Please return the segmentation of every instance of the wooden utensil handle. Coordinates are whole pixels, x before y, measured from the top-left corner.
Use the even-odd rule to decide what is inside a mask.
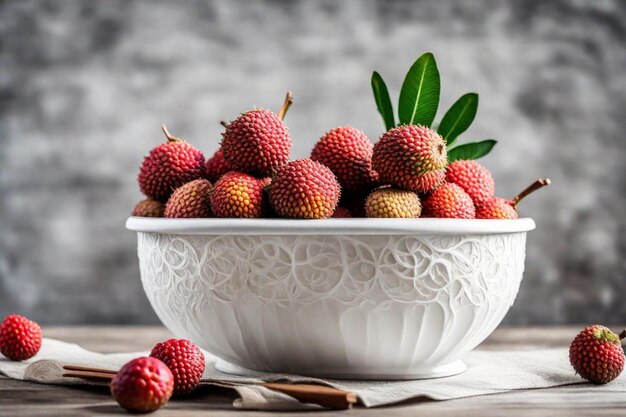
[[[263,386],[289,395],[297,399],[302,402],[314,403],[328,408],[337,409],[346,409],[357,402],[357,398],[356,394],[330,387],[317,385],[303,384],[264,383]]]
[[[111,374],[111,375],[115,375],[118,371],[112,370],[92,367],[88,367],[76,365],[65,365],[64,364],[63,369],[73,371],[74,371],[97,372]]]
[[[62,377],[71,377],[85,379],[90,379],[106,381],[110,382],[113,378],[114,375],[109,373],[94,372],[80,371],[70,371],[63,373]]]

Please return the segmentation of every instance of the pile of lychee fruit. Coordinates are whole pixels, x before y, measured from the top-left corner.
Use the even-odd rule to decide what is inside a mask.
[[[550,180],[538,180],[512,200],[495,196],[495,182],[489,170],[474,160],[486,154],[496,142],[492,140],[450,147],[458,135],[467,129],[475,116],[479,96],[473,93],[465,94],[447,112],[436,129],[433,123],[439,99],[439,74],[432,54],[424,54],[416,62],[407,75],[400,94],[399,122],[396,126],[386,86],[376,71],[372,79],[376,102],[388,129],[374,145],[361,130],[348,126],[334,128],[322,136],[313,148],[310,157],[290,161],[292,142],[289,131],[283,120],[292,102],[292,96],[289,92],[279,112],[256,108],[246,112],[224,126],[220,148],[207,161],[201,151],[184,140],[174,136],[163,126],[167,142],[156,147],[145,157],[138,176],[140,189],[147,199],[140,202],[131,213],[135,216],[177,218],[252,218],[273,217],[297,219],[323,219],[333,217],[413,218],[424,217],[470,219],[514,219],[518,217],[516,205],[525,196],[544,185]],[[417,82],[430,88],[414,89]]]

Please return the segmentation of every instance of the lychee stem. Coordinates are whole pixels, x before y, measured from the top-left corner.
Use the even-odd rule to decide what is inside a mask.
[[[291,91],[287,91],[285,99],[278,114],[278,117],[282,120],[283,120],[288,110],[293,103],[293,94]]]
[[[543,187],[551,184],[551,180],[547,178],[545,179],[540,178],[531,184],[511,200],[511,204],[514,209],[518,203],[527,196],[537,190]]]
[[[221,122],[220,120],[220,124],[224,127],[226,127],[224,128],[228,127],[228,123],[226,121],[222,120]]]
[[[168,130],[165,124],[164,123],[161,127],[163,132],[165,135],[169,143],[170,142],[180,142],[184,140],[172,135]]]
[[[624,340],[622,339],[626,338],[626,329],[622,331],[619,335],[620,340]]]

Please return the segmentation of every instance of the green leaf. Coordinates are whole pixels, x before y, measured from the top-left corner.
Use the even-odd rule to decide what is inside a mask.
[[[372,75],[371,82],[373,92],[376,104],[379,112],[383,118],[387,131],[395,127],[395,120],[392,105],[387,87],[383,79],[378,72],[374,71]]]
[[[451,162],[458,160],[471,160],[478,159],[486,155],[490,152],[497,142],[497,140],[489,139],[478,142],[474,142],[461,145],[448,150],[448,160]]]
[[[452,144],[458,136],[466,130],[471,124],[475,118],[478,106],[478,94],[474,93],[469,93],[464,95],[456,101],[446,113],[443,118],[438,128],[438,132],[446,141],[448,145]]]
[[[409,70],[403,83],[400,94],[398,111],[400,124],[420,124],[426,126],[431,126],[436,114],[439,102],[440,94],[440,76],[433,53],[426,53],[418,58]]]

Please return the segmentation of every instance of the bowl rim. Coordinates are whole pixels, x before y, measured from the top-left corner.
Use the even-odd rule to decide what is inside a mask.
[[[222,218],[179,219],[140,217],[130,216],[126,222],[126,228],[130,231],[166,234],[193,235],[429,235],[446,234],[450,235],[469,234],[495,234],[525,232],[535,229],[535,221],[531,218],[523,218],[512,220],[472,219],[448,219],[430,218],[408,219],[347,218],[337,218],[318,220],[286,219],[244,219]]]

